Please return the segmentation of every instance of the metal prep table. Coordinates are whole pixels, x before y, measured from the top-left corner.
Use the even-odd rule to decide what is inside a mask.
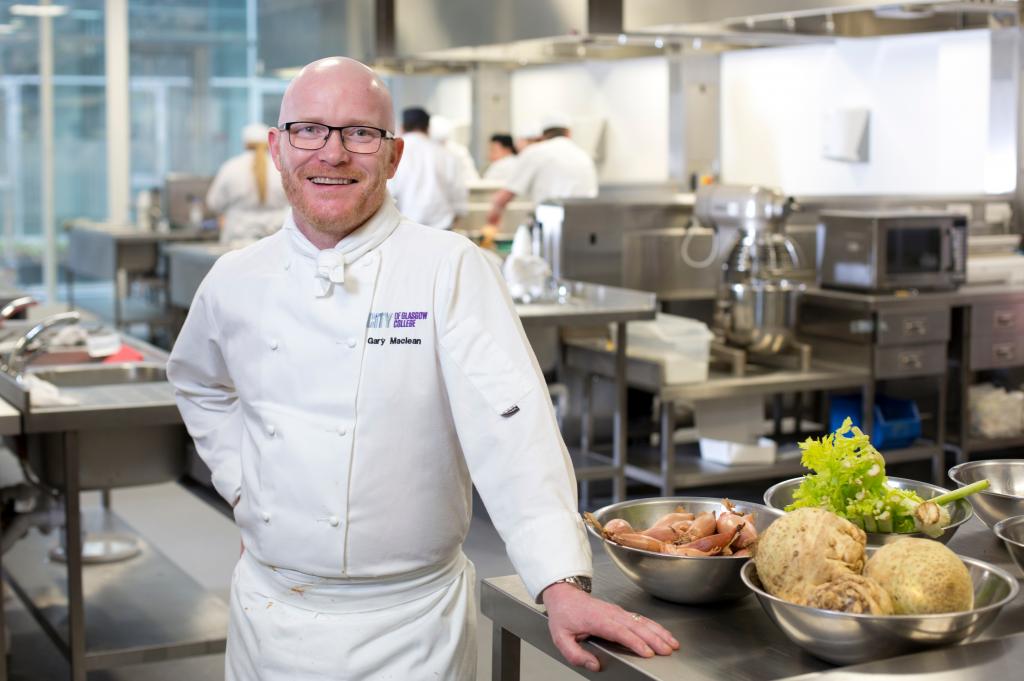
[[[1012,448],[1024,445],[1024,436],[991,439],[970,435],[970,415],[968,391],[976,371],[1024,367],[1024,285],[981,285],[962,287],[954,291],[928,292],[909,291],[892,294],[869,294],[817,289],[806,292],[803,301],[814,306],[815,319],[806,324],[801,323],[802,331],[816,331],[835,338],[843,334],[886,336],[889,340],[874,345],[896,344],[881,351],[891,353],[898,349],[898,357],[906,366],[889,366],[880,372],[879,349],[872,348],[875,357],[867,356],[877,378],[899,378],[903,376],[941,375],[937,445],[954,450],[958,463],[969,459],[970,453]],[[953,404],[957,407],[958,432],[952,433],[955,443],[948,443],[945,425],[949,372],[957,372]],[[842,311],[864,314],[864,323],[856,327],[853,334],[827,319],[834,314],[842,320]],[[948,352],[929,352],[930,342],[949,339]],[[849,353],[850,344],[833,345],[841,353]],[[815,343],[828,346],[830,340],[815,338]],[[916,341],[926,345],[915,346]]]
[[[624,339],[620,349],[611,361],[610,376],[616,380],[616,404],[612,458],[591,454],[584,454],[574,462],[578,479],[585,485],[592,479],[609,479],[613,480],[613,496],[616,501],[625,499],[625,459],[627,415],[625,333],[627,321],[653,319],[656,311],[656,299],[654,294],[615,287],[565,280],[561,302],[543,302],[516,305],[516,310],[525,328],[554,327],[582,327],[616,324],[616,338]],[[200,283],[215,261],[229,249],[213,244],[175,244],[164,247],[169,262],[171,306],[187,310]]]
[[[130,280],[139,277],[152,277],[159,274],[161,244],[217,240],[217,231],[187,229],[164,232],[145,232],[129,226],[79,221],[69,227],[67,264],[68,272],[68,305],[74,306],[74,277],[87,277],[100,280],[114,280],[114,295],[112,320],[118,330],[135,321],[166,325],[174,323],[163,306],[146,306],[137,319],[126,311]],[[166,285],[161,277],[157,276],[160,287]]]
[[[5,401],[0,400],[0,436],[13,436],[19,434],[21,429],[21,416],[19,411]],[[7,673],[6,624],[4,608],[0,598],[0,681],[7,681]],[[2,577],[3,569],[3,556],[0,552],[0,577]]]
[[[677,489],[727,484],[797,475],[804,471],[798,459],[779,460],[771,464],[726,466],[695,457],[685,462],[677,461],[673,436],[676,429],[675,404],[693,405],[703,400],[718,400],[734,396],[769,395],[854,388],[864,390],[870,379],[867,371],[819,362],[806,371],[762,368],[743,376],[711,369],[707,381],[681,384],[664,384],[662,366],[654,359],[632,356],[627,359],[627,385],[655,394],[660,400],[658,467],[653,469],[626,462],[625,477],[658,487],[664,496],[672,495]],[[602,339],[576,339],[569,344],[566,351],[566,362],[569,367],[583,371],[589,375],[608,376],[612,374],[612,355]],[[888,462],[902,462],[932,456],[932,450],[910,448],[887,456]],[[590,421],[585,414],[583,436],[584,448],[588,448]]]
[[[68,660],[71,681],[85,681],[89,670],[223,652],[227,627],[227,604],[206,590],[156,548],[139,538],[140,554],[120,562],[89,564],[83,554],[84,532],[135,534],[104,502],[102,508],[81,512],[80,491],[176,480],[184,470],[186,435],[170,384],[158,378],[102,384],[64,385],[61,393],[77,400],[77,404],[36,406],[13,378],[5,374],[0,375],[0,433],[17,438],[17,448],[42,465],[35,472],[63,500],[63,528],[46,536],[33,529],[3,555],[3,568],[9,584],[45,633]],[[167,360],[162,350],[122,335],[123,341],[142,353],[146,361],[127,365],[107,365],[106,370],[144,373]],[[68,559],[64,564],[51,559],[51,550],[61,542]],[[71,366],[55,368],[81,372],[105,368]],[[4,678],[5,657],[0,656],[0,681]]]
[[[616,645],[594,640],[583,644],[601,660],[602,672],[594,673],[578,668],[573,669],[587,679],[626,681],[685,679],[689,681],[766,681],[837,669],[810,655],[789,640],[771,620],[752,595],[733,603],[705,607],[678,605],[649,596],[625,577],[603,553],[595,556],[594,595],[648,617],[665,626],[681,642],[681,649],[668,657],[641,658]],[[1016,678],[1024,661],[1024,595],[1023,591],[975,642],[870,664],[876,674],[901,672],[901,677],[925,680],[980,680]],[[483,579],[481,589],[481,611],[493,622],[492,677],[495,681],[518,681],[520,642],[524,641],[565,664],[550,638],[546,613],[528,595],[518,575]],[[1000,541],[975,517],[962,527],[949,544],[955,552],[992,563],[1019,575]],[[1014,657],[994,659],[982,653],[996,649]],[[985,675],[995,669],[1010,669],[1014,673]],[[853,668],[847,668],[850,674],[835,674],[838,679],[850,678]]]
[[[582,485],[584,505],[589,503],[588,481],[598,479],[612,479],[613,501],[618,502],[626,499],[626,456],[628,419],[627,396],[626,325],[628,321],[654,319],[657,307],[655,294],[627,289],[581,282],[562,281],[567,295],[561,303],[540,303],[515,305],[525,328],[541,326],[574,327],[590,327],[615,324],[616,351],[612,359],[610,371],[615,385],[615,410],[613,420],[613,442],[611,459],[584,449],[574,463],[576,474]]]

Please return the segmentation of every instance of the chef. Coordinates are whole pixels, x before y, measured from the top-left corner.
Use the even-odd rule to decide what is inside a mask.
[[[242,246],[273,232],[280,227],[288,206],[278,172],[271,161],[268,149],[268,126],[256,123],[246,126],[241,133],[245,151],[225,162],[218,171],[207,193],[206,204],[209,209],[221,215],[220,243],[235,246]]]
[[[468,190],[461,162],[456,155],[428,135],[431,117],[423,108],[412,107],[404,110],[402,116],[402,136],[405,161],[387,185],[400,213],[411,220],[436,228],[449,229],[455,225],[458,219],[468,211]]]
[[[517,150],[510,134],[495,133],[491,136],[489,146],[489,164],[483,176],[485,180],[502,182],[508,179],[511,175],[515,166]]]
[[[564,114],[550,113],[542,121],[542,140],[525,147],[517,157],[515,170],[505,182],[505,187],[495,193],[487,220],[489,225],[500,225],[506,205],[518,195],[523,195],[536,204],[548,199],[579,197],[595,197],[598,192],[597,170],[593,161],[582,148],[570,139],[570,121]]]
[[[458,159],[462,170],[463,178],[467,185],[478,182],[481,178],[475,163],[467,147],[456,140],[453,136],[455,125],[451,120],[444,116],[435,114],[430,116],[429,129],[429,136]]]
[[[226,662],[228,681],[268,681],[364,679],[475,679],[475,570],[461,550],[472,517],[471,482],[476,485],[529,593],[547,608],[553,641],[570,663],[597,670],[600,663],[577,642],[591,635],[619,642],[643,657],[671,653],[679,644],[660,625],[587,594],[592,561],[577,509],[573,468],[558,432],[550,400],[500,276],[472,243],[460,235],[423,226],[402,217],[389,199],[385,184],[403,161],[403,140],[395,138],[390,94],[372,69],[339,56],[308,64],[289,85],[269,144],[293,209],[277,234],[219,259],[198,291],[167,366],[182,415],[218,491],[233,505],[245,548],[233,574]]]

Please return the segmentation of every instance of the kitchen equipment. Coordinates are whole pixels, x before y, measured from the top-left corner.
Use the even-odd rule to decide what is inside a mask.
[[[821,213],[818,229],[818,282],[823,287],[875,292],[883,292],[904,289],[933,290],[954,290],[966,280],[966,236],[968,219],[963,215],[939,211],[907,210],[882,210],[878,211],[826,211]]]
[[[1003,519],[994,525],[992,529],[996,536],[1002,539],[1011,557],[1020,571],[1024,572],[1024,514]]]
[[[698,189],[694,209],[695,216],[704,224],[718,229],[739,229],[741,234],[732,248],[723,266],[715,317],[716,330],[730,344],[764,354],[778,354],[792,345],[797,313],[797,301],[803,285],[793,280],[800,270],[800,256],[795,243],[783,233],[784,222],[792,208],[792,200],[773,190],[755,186],[709,185]]]
[[[793,501],[793,495],[803,480],[803,477],[789,479],[774,485],[765,491],[763,499],[766,505],[775,510],[782,511]],[[948,543],[958,529],[974,515],[971,505],[966,499],[961,499],[946,505],[950,515],[950,522],[941,536],[934,539],[944,544]],[[936,497],[949,491],[938,486],[923,482],[897,477],[888,477],[888,485],[892,488],[916,492],[920,497],[926,500]],[[867,533],[867,542],[869,546],[880,546],[907,537],[924,538],[928,535],[917,533]]]
[[[698,557],[671,556],[622,546],[604,538],[588,523],[588,530],[601,541],[612,562],[631,580],[647,593],[676,603],[695,604],[734,600],[747,594],[747,590],[740,579],[739,570],[748,559],[728,556]],[[696,514],[705,511],[727,511],[719,499],[696,497],[663,497],[623,502],[601,508],[593,514],[602,525],[614,518],[622,518],[636,528],[644,528],[653,525],[657,519],[681,505],[689,512]],[[755,526],[760,534],[775,519],[775,512],[759,504],[737,501],[733,504],[738,513],[755,513]]]
[[[977,636],[989,626],[1004,606],[1016,598],[1020,590],[1017,579],[1001,568],[975,559],[959,556],[966,565],[974,586],[975,606],[969,611],[923,615],[895,615],[883,616],[844,613],[794,604],[771,595],[762,588],[753,561],[746,563],[741,570],[741,579],[754,594],[768,615],[791,640],[809,653],[834,664],[849,665],[900,655],[917,650],[959,643]],[[871,556],[877,547],[868,547],[867,552]]]
[[[979,518],[990,528],[1003,519],[1024,514],[1024,459],[999,459],[968,462],[955,466],[948,471],[949,477],[960,487],[988,478],[990,484],[989,488],[968,497]]]

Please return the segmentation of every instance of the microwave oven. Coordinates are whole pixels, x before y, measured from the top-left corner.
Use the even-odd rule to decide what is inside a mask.
[[[821,287],[874,292],[885,292],[903,289],[932,290],[953,290],[965,281],[967,222],[966,216],[947,212],[928,212],[917,210],[894,211],[823,211],[818,225],[817,254],[818,283]]]

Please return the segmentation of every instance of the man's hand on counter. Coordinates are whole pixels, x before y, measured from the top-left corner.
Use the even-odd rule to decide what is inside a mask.
[[[679,642],[662,626],[651,620],[594,597],[569,584],[556,583],[543,590],[542,601],[548,610],[550,634],[555,645],[570,664],[594,671],[600,671],[600,663],[594,655],[580,646],[579,642],[593,635],[623,645],[642,657],[651,657],[656,654],[669,655],[680,647]]]

